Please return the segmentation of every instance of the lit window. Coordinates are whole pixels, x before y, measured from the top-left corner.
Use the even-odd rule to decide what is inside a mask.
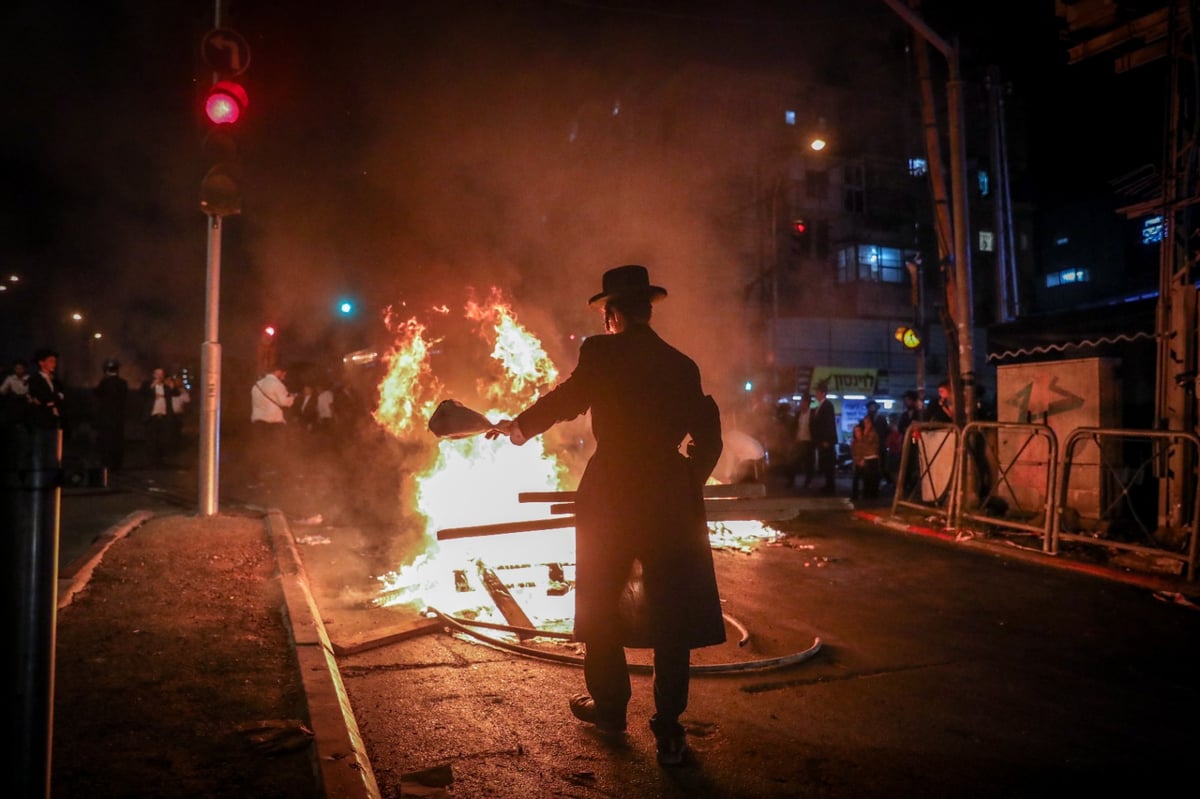
[[[983,230],[978,233],[978,247],[981,252],[990,252],[994,251],[994,235],[992,231]]]
[[[836,252],[837,270],[837,279],[839,283],[865,282],[907,283],[909,279],[905,264],[905,253],[898,248],[864,244],[845,246]]]
[[[1057,272],[1047,274],[1045,278],[1045,286],[1052,287],[1090,281],[1090,270],[1081,268],[1074,268],[1061,270]]]
[[[793,110],[785,110],[785,124],[793,127],[796,123],[796,112]]]
[[[915,177],[921,177],[926,175],[928,171],[928,165],[926,159],[917,157],[910,157],[908,160],[908,175]]]
[[[1156,244],[1162,241],[1166,232],[1166,226],[1164,219],[1160,214],[1143,220],[1141,235],[1141,240],[1144,245]]]

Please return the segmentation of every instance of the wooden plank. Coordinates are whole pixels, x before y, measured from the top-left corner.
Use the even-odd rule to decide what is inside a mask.
[[[436,536],[439,541],[473,537],[479,536],[574,527],[575,516],[561,516],[554,518],[538,519],[523,521],[498,523],[466,527],[444,528],[437,531]]]
[[[705,485],[703,488],[705,499],[766,497],[766,484],[752,482],[750,483],[720,484]],[[556,503],[571,502],[575,500],[576,491],[555,491],[553,492],[522,492],[518,494],[518,501],[522,503],[545,502]]]
[[[709,521],[781,521],[796,518],[801,512],[814,512],[848,510],[854,506],[847,498],[829,497],[765,497],[760,499],[714,499],[705,501],[706,514]],[[437,531],[437,540],[450,540],[470,537],[575,527],[575,515],[564,515],[574,506],[564,504],[560,506],[552,506],[564,514],[551,518],[454,528],[444,528]]]
[[[442,630],[443,622],[437,618],[420,617],[404,624],[391,626],[355,636],[345,641],[330,641],[336,655],[354,654]]]
[[[767,497],[742,499],[705,499],[706,512],[710,520],[759,519],[772,519],[793,518],[798,512],[847,509],[851,507],[849,501],[844,498],[822,497]],[[574,514],[576,509],[575,503],[560,503],[549,506],[549,512],[553,514]]]
[[[534,625],[512,595],[509,589],[490,567],[481,560],[476,560],[476,566],[481,580],[488,593],[508,623],[519,630],[517,634],[520,640],[525,640],[533,636]]]

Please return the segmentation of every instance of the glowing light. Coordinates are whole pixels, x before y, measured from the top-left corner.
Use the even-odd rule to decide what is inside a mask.
[[[248,102],[247,94],[241,85],[230,81],[221,81],[213,85],[205,100],[205,114],[211,122],[218,125],[231,125],[237,122]]]

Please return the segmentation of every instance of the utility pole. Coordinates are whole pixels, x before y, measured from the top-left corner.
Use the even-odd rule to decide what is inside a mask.
[[[956,422],[960,424],[971,420],[975,402],[975,384],[973,338],[973,300],[970,239],[966,185],[966,152],[964,128],[963,85],[960,73],[958,48],[938,35],[908,6],[899,0],[883,0],[926,41],[942,53],[948,63],[948,78],[946,87],[949,122],[949,154],[951,178],[951,203],[950,214],[953,233],[953,306],[948,309],[952,318],[957,339],[959,384],[955,388]],[[945,204],[935,204],[935,211],[940,212],[939,242],[943,242]],[[938,142],[935,133],[929,130],[927,114],[927,144]],[[928,148],[931,162],[936,148]]]

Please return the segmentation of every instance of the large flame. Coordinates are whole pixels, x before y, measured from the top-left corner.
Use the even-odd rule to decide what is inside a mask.
[[[423,462],[410,466],[413,473],[413,496],[401,498],[424,523],[424,549],[409,563],[382,576],[377,604],[434,607],[443,612],[505,623],[481,579],[482,570],[492,568],[533,624],[544,629],[572,629],[573,597],[566,589],[574,579],[574,533],[569,526],[551,530],[437,540],[438,529],[546,518],[546,505],[517,501],[521,492],[549,492],[573,489],[578,479],[555,452],[547,450],[546,436],[538,436],[518,448],[503,437],[491,440],[481,436],[437,439],[437,446],[419,449]],[[494,422],[516,415],[556,383],[559,373],[537,337],[523,326],[499,290],[493,288],[485,302],[468,301],[464,315],[490,350],[490,371],[476,380],[476,397],[459,399]],[[379,387],[379,402],[373,416],[381,427],[400,440],[429,441],[427,421],[446,390],[433,372],[430,360],[433,347],[425,326],[414,318],[401,322],[389,315],[386,320],[396,342],[384,358],[388,370]],[[744,539],[772,536],[759,522],[730,522],[711,526],[714,545],[746,549]]]

